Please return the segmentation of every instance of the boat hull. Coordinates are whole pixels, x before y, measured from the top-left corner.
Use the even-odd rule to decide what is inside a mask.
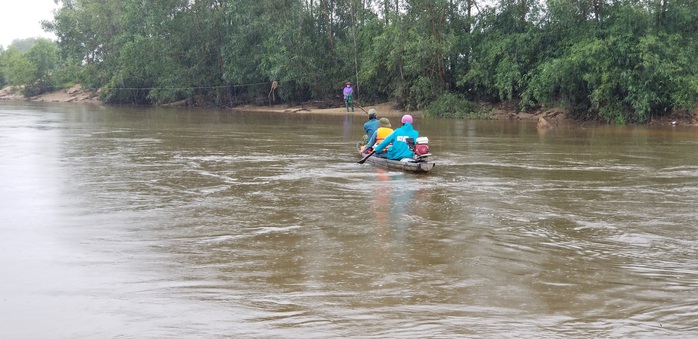
[[[384,158],[378,157],[374,155],[368,158],[364,163],[369,163],[373,166],[390,170],[397,170],[414,173],[429,173],[435,166],[435,162],[431,161],[416,161],[412,160],[408,161],[391,160]],[[361,145],[357,143],[357,150],[360,157],[362,158],[368,155],[361,152]]]

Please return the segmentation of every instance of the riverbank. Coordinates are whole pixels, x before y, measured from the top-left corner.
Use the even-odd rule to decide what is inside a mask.
[[[356,106],[353,112],[348,112],[344,106],[340,106],[332,108],[320,108],[312,103],[290,106],[285,104],[281,105],[262,106],[256,105],[243,105],[232,108],[232,110],[240,111],[289,113],[294,114],[336,114],[341,115],[352,114],[361,116],[366,114],[371,109],[376,109],[379,116],[392,117],[399,117],[405,114],[410,114],[416,117],[422,117],[422,111],[407,111],[396,109],[394,105],[390,103],[382,103],[374,105],[360,106]],[[47,102],[66,103],[78,103],[101,104],[98,91],[94,91],[83,88],[79,85],[76,85],[67,89],[63,89],[33,97],[27,98],[22,95],[19,89],[8,86],[0,90],[0,100],[13,101]]]
[[[353,112],[347,112],[346,107],[342,106],[327,108],[310,103],[289,106],[285,104],[267,106],[251,105],[243,105],[232,108],[232,110],[241,111],[286,113],[291,114],[328,114],[343,115],[350,114],[364,117],[370,109],[375,109],[380,117],[398,118],[405,114],[409,114],[420,119],[423,115],[423,111],[409,111],[396,108],[395,104],[388,102],[372,105],[356,106]],[[8,86],[0,90],[0,100],[16,100],[40,102],[82,103],[101,104],[98,92],[82,88],[79,84],[72,87],[29,98],[25,98],[18,89],[14,89]],[[565,113],[559,110],[550,110],[533,113],[520,112],[513,106],[504,104],[486,109],[492,114],[492,119],[507,120],[540,121],[545,118],[548,123],[555,124],[564,119]]]
[[[393,118],[408,114],[418,118],[424,116],[422,111],[409,111],[398,109],[395,104],[387,102],[373,105],[355,107],[354,112],[348,112],[344,106],[340,106],[329,108],[321,108],[311,103],[307,103],[289,106],[285,104],[281,105],[262,106],[256,105],[240,105],[231,109],[238,111],[252,111],[297,114],[329,114],[344,115],[349,114],[364,116],[371,109],[376,109],[379,116]],[[532,112],[521,112],[514,102],[501,103],[480,108],[489,113],[493,120],[503,120],[536,122],[539,128],[554,128],[558,126],[579,123],[570,119],[567,110],[560,108],[542,109]],[[99,97],[99,92],[83,88],[79,84],[72,87],[29,98],[25,98],[20,91],[9,86],[0,89],[0,100],[17,100],[39,102],[84,103],[89,104],[101,104]],[[659,126],[664,125],[683,125],[698,126],[698,107],[692,111],[679,112],[658,118],[654,118],[647,124]]]
[[[360,116],[366,116],[369,109],[375,109],[378,115],[382,117],[400,117],[405,114],[409,114],[415,117],[422,117],[422,111],[407,111],[398,109],[391,103],[381,103],[379,104],[355,107],[353,112],[347,111],[346,107],[342,106],[330,108],[320,108],[312,104],[303,104],[294,106],[282,105],[263,106],[245,105],[234,107],[233,110],[242,111],[276,112],[280,113],[299,114],[319,114],[342,115],[350,114]]]
[[[0,100],[17,100],[39,102],[63,102],[100,104],[99,95],[98,91],[94,91],[82,88],[82,85],[76,85],[71,87],[33,97],[27,98],[21,94],[20,89],[9,86],[0,89]]]
[[[272,106],[263,106],[245,105],[233,108],[234,110],[247,111],[256,111],[301,114],[337,114],[344,115],[349,114],[365,116],[370,109],[375,109],[380,117],[398,118],[405,114],[409,114],[417,118],[423,117],[423,111],[410,111],[398,109],[394,103],[387,102],[367,106],[355,107],[354,112],[347,112],[346,107],[342,106],[334,108],[319,108],[311,104],[305,104],[297,106],[278,105]],[[518,111],[515,105],[504,104],[483,108],[482,109],[490,113],[492,120],[512,120],[538,122],[541,127],[553,127],[566,121],[566,112],[560,109],[540,110],[537,112],[528,113]]]
[[[382,103],[374,105],[360,106],[356,106],[353,112],[347,112],[347,108],[340,106],[329,108],[320,108],[312,103],[290,106],[285,104],[281,105],[262,106],[256,105],[240,105],[231,109],[236,111],[269,112],[296,114],[331,114],[342,115],[351,114],[359,116],[365,116],[370,109],[376,109],[379,116],[386,117],[400,117],[405,114],[410,114],[416,117],[422,117],[422,111],[407,111],[396,109],[394,104],[388,103]],[[8,86],[0,90],[0,100],[16,100],[38,102],[78,103],[101,104],[98,92],[82,88],[79,84],[72,87],[56,91],[33,97],[26,98],[20,93],[19,89],[14,89]]]

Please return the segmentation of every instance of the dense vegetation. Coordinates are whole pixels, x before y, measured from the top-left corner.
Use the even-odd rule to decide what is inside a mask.
[[[391,100],[407,109],[420,109],[435,115],[461,116],[474,108],[473,102],[517,101],[522,109],[550,106],[566,106],[578,119],[592,119],[615,123],[641,123],[676,110],[693,109],[698,101],[698,0],[500,0],[494,4],[469,0],[86,0],[64,0],[53,21],[43,23],[46,30],[56,33],[57,43],[39,39],[26,53],[14,45],[0,54],[0,84],[23,85],[28,96],[73,82],[100,89],[104,100],[111,103],[160,104],[186,100],[193,104],[227,106],[243,103],[267,103],[271,82],[277,79],[280,102],[333,101],[339,103],[342,83],[352,80],[360,102]]]

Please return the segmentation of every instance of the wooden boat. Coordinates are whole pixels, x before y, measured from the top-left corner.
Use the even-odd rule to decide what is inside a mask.
[[[426,173],[432,170],[435,166],[435,162],[426,159],[418,160],[420,161],[409,159],[409,161],[390,160],[385,158],[381,158],[374,155],[368,158],[365,162],[374,166],[390,170],[398,170],[415,173]],[[357,142],[357,151],[362,160],[367,154],[364,154],[361,150],[361,144]]]

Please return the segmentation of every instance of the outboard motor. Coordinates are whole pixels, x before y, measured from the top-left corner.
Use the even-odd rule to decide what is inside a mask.
[[[424,161],[430,156],[428,142],[429,141],[427,137],[417,137],[416,141],[412,138],[407,138],[408,148],[414,152],[413,159],[417,161]]]

